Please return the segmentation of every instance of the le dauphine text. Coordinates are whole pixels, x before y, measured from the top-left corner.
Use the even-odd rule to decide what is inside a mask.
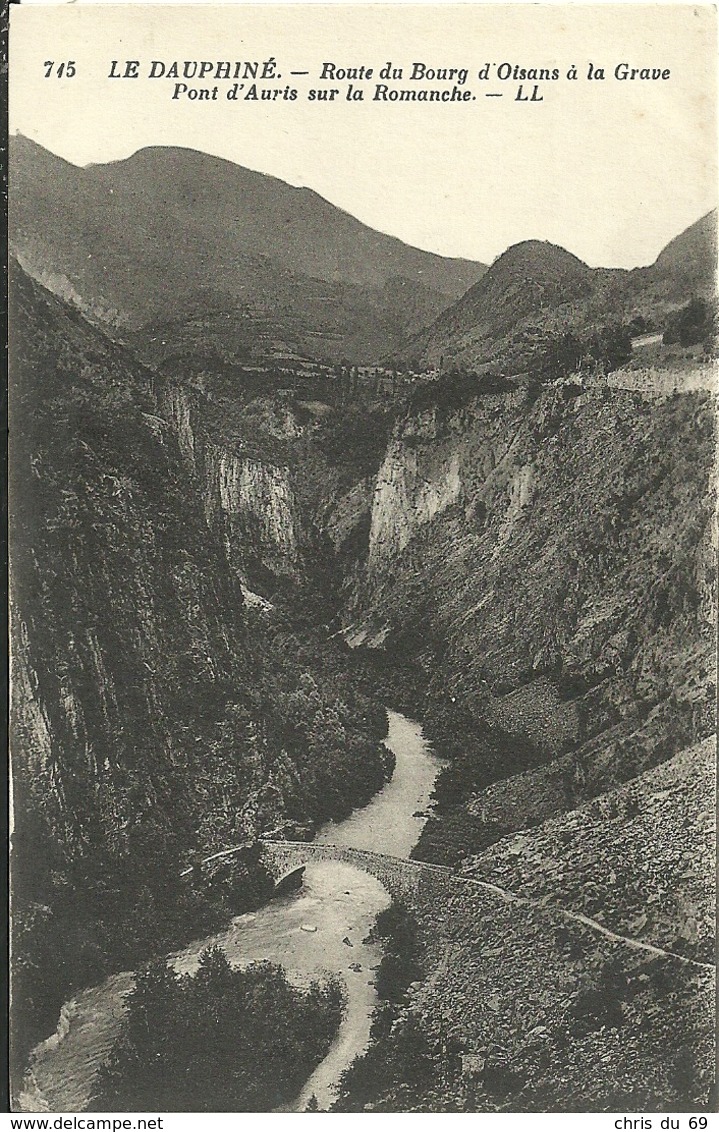
[[[535,83],[531,99],[520,86],[514,95],[517,101],[542,101],[545,86],[563,80],[600,82],[609,80],[630,83],[663,83],[671,78],[671,69],[660,65],[623,61],[607,66],[592,62],[562,66],[535,66],[511,61],[487,62],[474,69],[464,66],[447,66],[419,61],[397,65],[390,60],[379,66],[365,63],[355,65],[325,61],[314,72],[281,66],[275,56],[264,60],[247,61],[217,60],[114,60],[110,62],[107,78],[115,80],[166,80],[172,100],[213,101],[225,98],[231,101],[294,101],[299,98],[325,103],[344,97],[351,101],[396,102],[464,102],[476,99],[484,84]],[[48,78],[58,73],[57,64],[45,63]],[[318,85],[303,90],[303,82]],[[407,87],[396,85],[405,82]]]

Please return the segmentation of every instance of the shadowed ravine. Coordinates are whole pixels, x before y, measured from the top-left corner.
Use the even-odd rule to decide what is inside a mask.
[[[294,980],[303,984],[324,971],[341,975],[347,990],[346,1014],[331,1050],[314,1072],[292,1107],[302,1112],[313,1093],[324,1110],[333,1102],[333,1087],[341,1073],[366,1046],[376,998],[372,970],[382,956],[377,946],[363,943],[378,912],[388,905],[391,897],[379,881],[359,867],[339,861],[309,861],[300,892],[274,901],[254,913],[236,917],[225,931],[193,943],[173,956],[174,967],[183,973],[195,971],[202,951],[212,944],[223,948],[233,964],[242,965],[265,958],[282,964]],[[82,1111],[89,1102],[94,1074],[111,1049],[122,1015],[122,1001],[134,983],[131,973],[123,973],[81,993],[64,1006],[57,1033],[34,1050],[21,1104],[23,1111]],[[407,857],[418,839],[425,819],[414,815],[425,810],[440,763],[429,750],[418,725],[395,712],[388,712],[389,728],[386,742],[397,758],[393,778],[369,804],[341,823],[331,823],[319,833],[317,841]]]

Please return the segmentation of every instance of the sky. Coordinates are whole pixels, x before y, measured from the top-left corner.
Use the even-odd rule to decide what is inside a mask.
[[[149,145],[178,145],[200,150],[314,190],[372,227],[431,252],[489,262],[512,244],[528,238],[557,242],[593,266],[631,267],[650,263],[669,240],[716,205],[716,15],[709,5],[422,5],[375,6],[315,5],[94,6],[80,3],[55,7],[11,5],[10,127],[77,165],[117,160]],[[295,86],[296,101],[228,101],[229,82],[188,82],[189,87],[219,87],[216,101],[172,97],[174,80],[148,78],[151,61],[261,61],[273,58],[282,77],[270,86]],[[380,68],[389,62],[403,70],[397,89],[471,90],[470,101],[412,103],[374,101]],[[540,102],[516,101],[520,81],[497,78],[498,65],[560,70],[560,80],[539,82]],[[321,67],[328,62],[340,67],[374,67],[373,79],[355,82],[365,99],[347,101],[347,81],[321,81]],[[468,68],[467,82],[409,80],[415,62],[430,68]],[[671,71],[668,80],[617,80],[614,69],[619,65]],[[139,60],[139,79],[110,79],[111,61]],[[333,102],[309,101],[309,90],[339,90]],[[56,76],[58,63],[73,60],[74,76]],[[587,79],[589,65],[604,68],[604,80]],[[532,81],[522,83],[525,97],[535,88]],[[579,79],[565,77],[575,64]],[[489,79],[478,78],[487,63]]]

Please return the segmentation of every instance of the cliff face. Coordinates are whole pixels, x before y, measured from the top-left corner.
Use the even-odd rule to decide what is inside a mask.
[[[174,433],[179,449],[188,472],[196,473],[198,464],[196,450],[195,423],[196,412],[191,392],[178,385],[163,382],[157,391],[158,409]]]
[[[14,674],[17,790],[38,799],[69,858],[96,853],[114,860],[132,854],[151,831],[195,832],[196,782],[192,780],[193,753],[203,747],[210,762],[211,730],[231,689],[247,677],[236,642],[246,637],[240,587],[224,566],[220,549],[209,539],[200,501],[189,491],[181,451],[188,457],[187,434],[179,432],[179,445],[156,413],[148,378],[71,312],[21,279],[15,293],[12,483]],[[203,715],[210,731],[203,738],[194,715]]]
[[[241,571],[243,560],[247,558],[248,549],[261,559],[263,565],[274,573],[296,575],[299,563],[298,510],[287,467],[267,465],[257,460],[247,459],[210,444],[205,453],[203,495],[207,517],[210,523],[219,521],[223,529],[229,561]]]
[[[624,780],[647,759],[659,760],[712,730],[713,647],[715,547],[712,506],[714,428],[712,398],[702,392],[662,397],[601,388],[570,397],[558,387],[541,392],[484,397],[454,416],[409,418],[397,431],[377,480],[372,507],[368,562],[348,612],[347,640],[420,656],[437,700],[459,702],[475,717],[529,738],[547,758],[593,743]]]
[[[418,532],[453,507],[466,509],[477,494],[480,483],[501,478],[501,474],[494,475],[494,468],[505,460],[512,441],[512,429],[517,426],[523,398],[520,393],[503,398],[501,412],[485,418],[480,426],[465,413],[446,419],[435,411],[408,418],[390,444],[385,460],[377,477],[372,507],[368,558],[370,573],[376,575],[405,549]]]
[[[462,488],[459,470],[459,457],[457,452],[439,453],[422,462],[417,453],[393,442],[378,475],[372,509],[368,554],[370,568],[374,569],[404,550],[418,528],[429,523],[440,513],[459,500]]]
[[[302,519],[287,465],[252,457],[242,452],[243,439],[241,432],[234,446],[218,443],[207,426],[206,398],[202,391],[158,379],[155,384],[159,410],[175,437],[188,473],[201,500],[207,521],[225,552],[228,564],[244,583],[258,566],[275,574],[297,578],[300,567],[300,548],[304,538]],[[283,434],[295,435],[291,423],[283,420],[278,426]]]

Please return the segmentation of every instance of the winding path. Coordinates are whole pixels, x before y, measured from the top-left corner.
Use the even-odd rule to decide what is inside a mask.
[[[442,880],[451,885],[459,883],[490,893],[508,903],[513,903],[545,912],[551,911],[565,919],[580,924],[613,941],[660,958],[671,958],[683,964],[707,971],[715,972],[715,966],[615,932],[593,919],[554,903],[548,904],[539,899],[524,897],[490,882],[480,880],[446,866],[402,858],[388,854],[330,844],[266,839],[261,841],[264,859],[277,875],[312,860],[334,860],[356,865],[377,878],[393,896],[402,899],[411,898],[416,893],[422,875],[433,875],[440,884]],[[246,846],[237,846],[212,855],[202,861],[202,865],[238,852]],[[194,871],[190,868],[183,871],[182,876]]]

